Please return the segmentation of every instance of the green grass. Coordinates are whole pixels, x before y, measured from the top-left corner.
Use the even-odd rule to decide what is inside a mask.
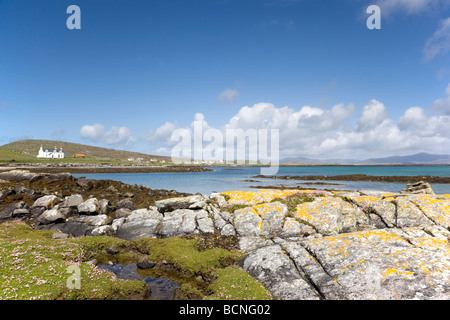
[[[59,141],[47,140],[33,140],[29,139],[13,142],[0,147],[0,162],[35,163],[100,163],[102,162],[110,164],[123,163],[130,163],[126,160],[131,157],[136,158],[143,158],[145,162],[153,159],[160,160],[171,161],[170,157],[152,155],[128,151],[104,148],[80,144]],[[45,148],[62,148],[66,155],[66,159],[36,159],[41,144]],[[81,153],[85,154],[87,158],[74,158],[73,155]],[[152,162],[152,164],[158,164],[158,162]]]
[[[230,265],[242,258],[242,252],[235,250],[229,250],[221,248],[213,248],[200,251],[197,248],[197,239],[188,239],[180,237],[172,237],[163,239],[146,239],[138,241],[148,250],[150,259],[155,261],[162,260],[166,260],[175,267],[193,275],[203,274],[207,273],[212,269]]]
[[[83,245],[71,239],[61,240],[51,239],[53,231],[35,231],[21,222],[8,222],[0,224],[0,281],[2,289],[0,293],[0,299],[26,300],[83,299],[115,299],[129,297],[140,293],[144,293],[147,288],[145,282],[134,280],[121,280],[111,273],[98,268],[85,262]],[[66,272],[69,266],[76,266],[80,268],[80,289],[68,289],[67,282],[71,274]]]
[[[144,281],[134,280],[120,280],[114,274],[87,263],[91,259],[105,260],[112,257],[120,263],[136,263],[143,257],[148,257],[155,262],[163,261],[191,280],[184,283],[181,288],[181,298],[212,299],[271,299],[271,295],[263,286],[244,271],[234,265],[244,254],[238,250],[206,246],[195,236],[189,238],[177,237],[162,239],[147,238],[129,241],[107,236],[60,239],[51,239],[54,231],[34,230],[21,221],[0,223],[0,299],[28,300],[61,299],[108,299],[142,298],[147,290],[147,286]],[[80,268],[80,289],[71,289],[67,287],[67,281],[72,274],[67,273],[67,268],[74,265]],[[105,248],[113,247],[119,249],[119,254],[107,257]],[[191,281],[198,278],[204,279],[200,281]],[[223,245],[230,245],[227,241]]]
[[[214,273],[217,278],[209,288],[213,293],[205,299],[218,300],[268,300],[273,299],[271,295],[262,284],[256,281],[247,273],[241,269],[234,266],[231,267],[217,270]]]

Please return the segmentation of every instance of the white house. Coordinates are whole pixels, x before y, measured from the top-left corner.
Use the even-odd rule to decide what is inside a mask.
[[[43,147],[41,146],[38,153],[37,158],[43,158],[60,159],[65,158],[65,153],[64,155],[63,151],[61,147],[58,151],[56,147],[53,149],[43,149]]]

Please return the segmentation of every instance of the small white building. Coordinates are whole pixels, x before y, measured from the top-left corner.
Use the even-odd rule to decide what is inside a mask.
[[[62,149],[61,147],[58,151],[56,147],[53,149],[43,149],[43,147],[41,146],[38,153],[37,158],[41,158],[60,159],[65,158],[65,155]]]

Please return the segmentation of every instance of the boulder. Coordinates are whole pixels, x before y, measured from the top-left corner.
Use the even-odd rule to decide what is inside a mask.
[[[140,209],[138,210],[134,210],[128,217],[114,220],[112,227],[117,221],[121,221],[117,227],[116,236],[123,239],[130,240],[139,239],[137,238],[155,237],[158,235],[158,231],[163,215],[157,211],[144,209]]]
[[[163,213],[176,210],[177,209],[191,209],[193,210],[198,209],[202,209],[206,207],[206,200],[203,196],[199,195],[195,195],[191,196],[185,197],[180,197],[162,200],[156,201],[155,204],[159,212]]]
[[[68,217],[58,208],[56,207],[45,211],[36,219],[36,223],[41,224],[47,224],[55,222],[62,220],[64,220]]]
[[[23,181],[27,181],[31,182],[39,180],[44,180],[52,182],[59,180],[68,179],[74,179],[70,173],[56,173],[52,174],[46,173],[33,173],[27,170],[12,170],[5,172],[0,172],[0,179],[4,180]]]
[[[120,208],[116,210],[114,214],[115,219],[126,217],[128,217],[132,212],[133,211],[127,208]]]
[[[95,198],[91,198],[87,200],[79,204],[78,204],[77,208],[79,213],[82,214],[93,214],[97,212],[98,208],[98,200]]]
[[[127,199],[122,199],[116,203],[116,207],[119,209],[122,208],[126,208],[132,211],[132,210],[136,210],[132,201],[133,200]]]
[[[149,259],[147,258],[143,260],[138,262],[136,265],[137,265],[137,268],[142,269],[149,269],[154,268],[156,264],[152,261]]]
[[[15,209],[12,213],[12,218],[18,218],[23,217],[29,215],[30,212],[29,209],[23,208],[19,208],[21,209]]]
[[[51,208],[56,204],[62,200],[55,195],[48,195],[39,198],[33,203],[32,207],[46,207],[44,208],[49,209]]]
[[[200,211],[195,212],[198,231],[201,233],[214,233],[214,223],[212,219],[208,215],[207,211],[203,210],[198,210]]]
[[[415,183],[409,184],[407,184],[406,188],[401,191],[401,193],[405,194],[424,194],[435,195],[435,194],[431,187],[429,183],[422,181],[420,181]]]
[[[105,199],[102,199],[98,201],[98,213],[101,214],[106,214],[110,213],[113,209],[109,200]]]
[[[112,222],[112,218],[108,216],[103,214],[104,215],[94,215],[92,216],[82,215],[78,217],[72,220],[84,224],[88,226],[103,226],[108,224]]]
[[[69,207],[77,207],[84,201],[82,196],[78,194],[74,195],[72,195],[65,198],[64,202],[64,206]]]

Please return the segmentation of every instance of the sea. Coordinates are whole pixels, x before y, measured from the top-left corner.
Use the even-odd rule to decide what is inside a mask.
[[[222,192],[236,190],[251,190],[257,187],[284,185],[288,187],[295,186],[323,190],[374,190],[397,193],[406,187],[406,183],[384,182],[349,181],[322,180],[318,181],[296,180],[278,180],[267,178],[253,178],[261,173],[261,168],[257,167],[208,167],[213,171],[205,172],[148,173],[107,173],[85,174],[72,174],[76,177],[85,177],[89,179],[120,181],[127,184],[147,186],[153,189],[175,190],[179,192],[208,195],[214,192]],[[428,176],[450,177],[450,166],[288,166],[279,168],[277,176],[300,176],[317,175],[326,176],[360,174],[379,176]],[[430,184],[436,194],[450,194],[450,184]]]

